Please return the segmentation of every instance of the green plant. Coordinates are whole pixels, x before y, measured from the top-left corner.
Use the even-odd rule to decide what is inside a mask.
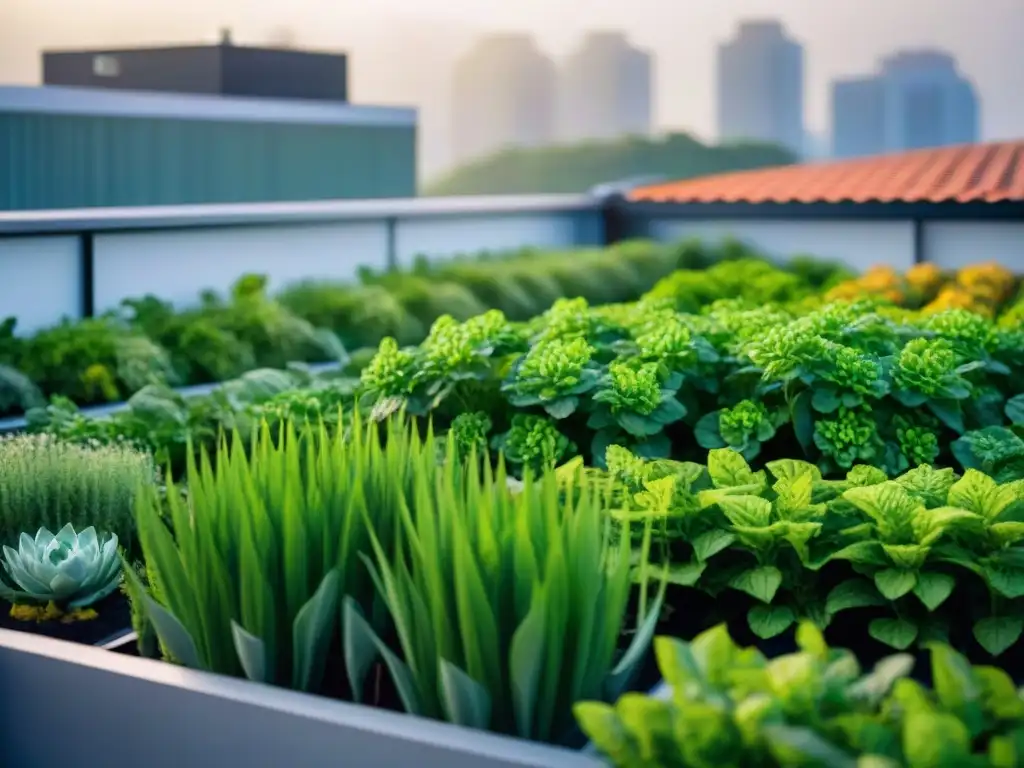
[[[184,665],[312,691],[320,690],[343,595],[373,616],[373,587],[357,553],[369,551],[368,524],[374,525],[378,539],[386,545],[415,473],[431,471],[433,449],[400,425],[388,430],[386,447],[376,424],[365,427],[357,416],[346,428],[329,433],[323,425],[284,423],[276,435],[265,425],[255,435],[250,457],[238,432],[219,445],[212,466],[206,451],[187,463],[187,501],[172,478],[168,480],[166,500],[153,488],[143,495],[137,507],[138,528],[148,575],[159,583],[159,603],[151,593],[144,598],[146,614],[171,657]],[[364,669],[347,634],[349,624],[344,624],[344,652],[351,675]],[[127,573],[137,594],[145,589],[132,571]]]
[[[3,567],[15,586],[13,589],[0,578],[0,597],[14,604],[53,602],[62,609],[74,610],[88,607],[100,601],[116,589],[121,579],[121,564],[118,554],[118,540],[116,535],[99,535],[91,525],[78,533],[69,522],[55,534],[43,527],[38,530],[34,538],[25,533],[20,536],[17,550],[5,545]]]
[[[348,618],[384,656],[407,712],[544,741],[562,741],[571,726],[571,704],[585,698],[612,698],[627,687],[653,633],[661,603],[660,595],[640,618],[630,647],[620,656],[616,649],[624,625],[631,584],[628,540],[612,547],[602,520],[603,494],[591,488],[567,487],[550,471],[535,480],[528,472],[519,490],[510,491],[501,458],[493,472],[489,461],[458,463],[455,444],[451,444],[439,476],[417,473],[395,545],[391,546],[374,539],[373,576],[393,619],[402,653],[400,658],[356,614]]]
[[[992,667],[972,667],[950,647],[936,643],[931,649],[932,689],[908,678],[914,658],[898,654],[881,661],[869,675],[862,675],[856,659],[847,651],[830,649],[814,626],[803,623],[797,633],[800,651],[769,660],[756,650],[738,648],[722,625],[703,633],[690,643],[659,636],[654,643],[659,665],[669,690],[665,699],[627,693],[613,706],[597,702],[579,703],[574,710],[581,726],[615,767],[624,768],[732,768],[798,766],[909,768],[1011,767],[1024,760],[1024,702],[1007,673]]]
[[[147,455],[126,445],[78,445],[46,435],[18,435],[0,438],[0,542],[13,544],[23,532],[46,528],[56,530],[67,524],[80,528],[94,527],[117,535],[123,545],[130,546],[134,538],[133,505],[139,486],[155,484],[156,475],[152,461]]]

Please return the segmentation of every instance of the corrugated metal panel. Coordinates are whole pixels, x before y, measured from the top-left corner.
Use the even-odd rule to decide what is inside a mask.
[[[288,201],[415,196],[415,128],[406,126],[328,125],[277,124],[15,113],[0,114],[0,183],[0,210]]]

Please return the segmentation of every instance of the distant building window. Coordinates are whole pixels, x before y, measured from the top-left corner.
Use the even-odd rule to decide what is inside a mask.
[[[93,74],[99,77],[117,77],[120,73],[120,67],[118,59],[116,57],[105,55],[98,55],[93,58]]]

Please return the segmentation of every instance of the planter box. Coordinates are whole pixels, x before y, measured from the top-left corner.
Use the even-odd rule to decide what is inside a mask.
[[[595,756],[333,700],[24,633],[0,630],[0,709],[16,714],[19,725],[17,738],[0,739],[0,765],[22,768],[58,768],[71,762],[78,768],[179,768],[331,768],[344,765],[397,768],[599,768],[603,765]],[[61,744],[70,745],[71,753],[53,743],[56,730]]]

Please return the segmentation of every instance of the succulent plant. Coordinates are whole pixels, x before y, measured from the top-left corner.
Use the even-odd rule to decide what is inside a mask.
[[[97,602],[111,593],[121,581],[121,563],[118,552],[118,540],[116,534],[98,535],[92,525],[78,533],[70,523],[55,534],[41,527],[33,538],[26,533],[21,534],[17,551],[8,545],[3,547],[3,567],[10,578],[20,589],[13,589],[0,578],[0,596],[12,603],[37,602],[52,602],[69,609],[83,608]]]

